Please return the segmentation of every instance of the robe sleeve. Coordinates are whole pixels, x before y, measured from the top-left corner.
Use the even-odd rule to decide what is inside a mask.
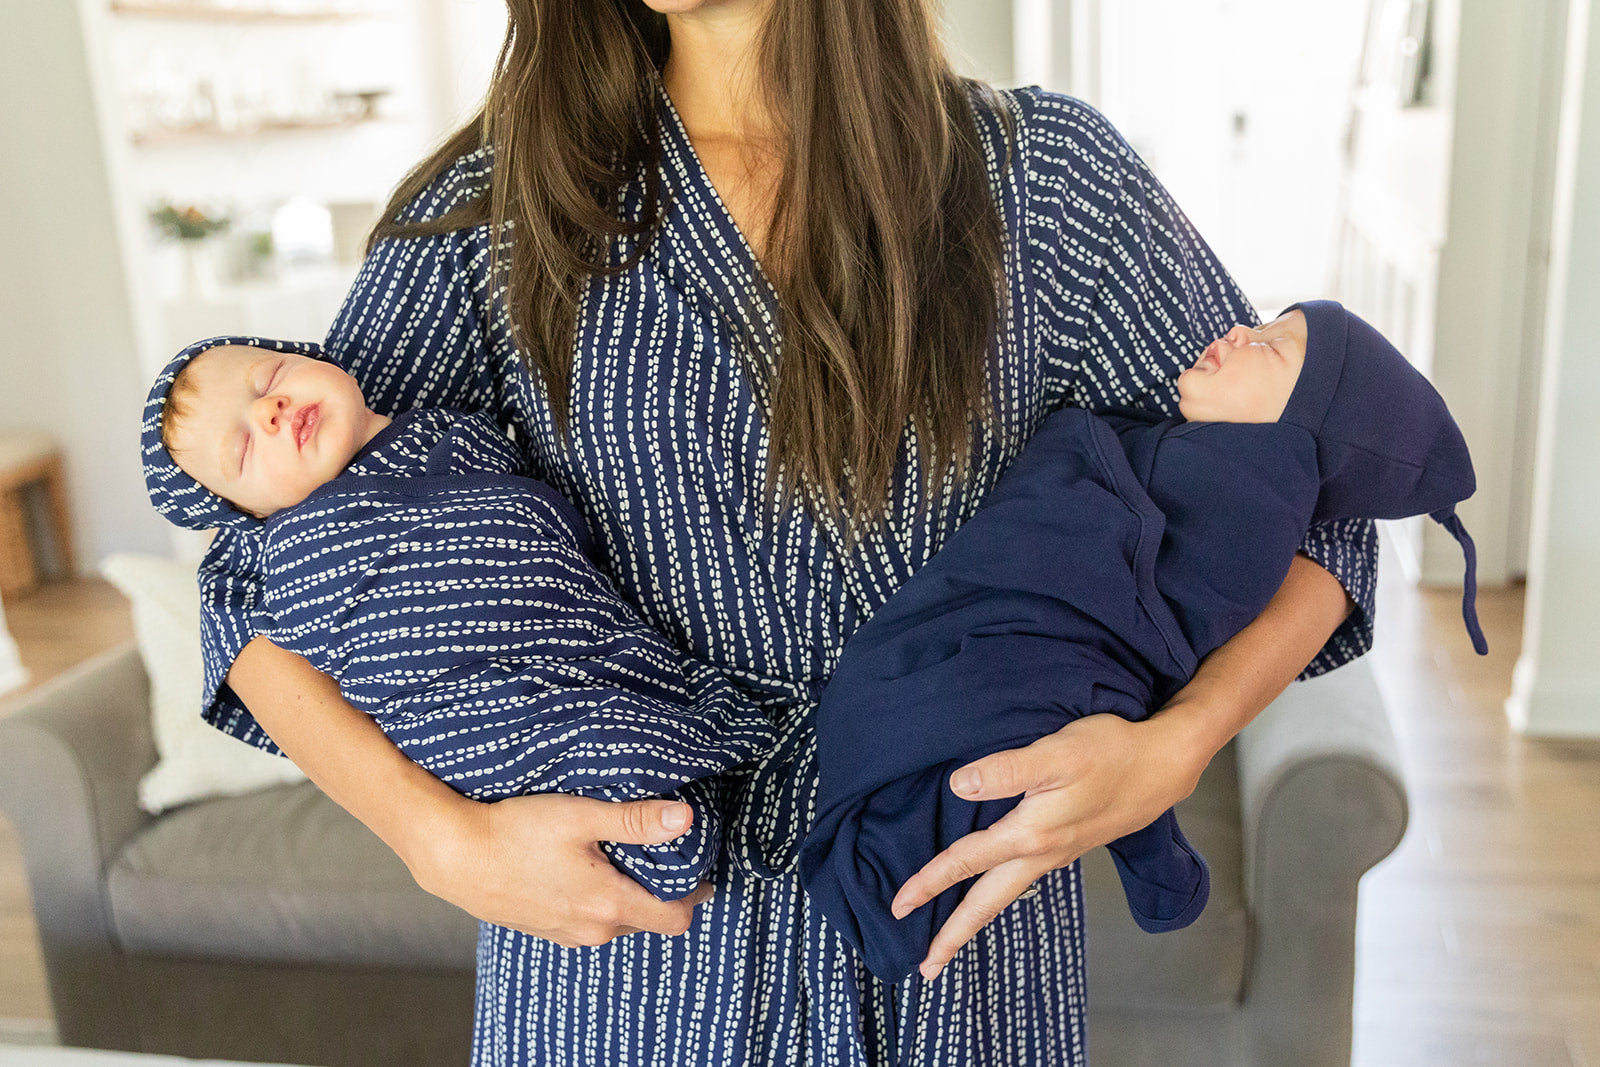
[[[1169,416],[1177,415],[1176,378],[1210,341],[1237,323],[1255,323],[1259,317],[1219,261],[1141,159],[1101,115],[1080,101],[1036,89],[1020,92],[1019,142],[1025,169],[1028,262],[1039,315],[1038,326],[1053,403],[1091,408],[1134,407]],[[1299,549],[1337,578],[1357,606],[1302,674],[1308,678],[1349,662],[1371,647],[1378,542],[1373,524],[1365,519],[1312,525]]]
[[[380,241],[368,256],[323,345],[330,356],[356,378],[372,410],[392,415],[417,407],[448,407],[471,411],[497,407],[496,353],[483,303],[487,262],[485,226],[443,235]],[[253,533],[219,532],[199,568],[204,679],[202,713],[214,727],[271,752],[278,750],[224,682],[232,663],[257,631],[252,619],[261,599],[261,552]],[[415,220],[437,216],[482,188],[488,177],[487,157],[479,153],[460,160],[408,208],[408,217]]]

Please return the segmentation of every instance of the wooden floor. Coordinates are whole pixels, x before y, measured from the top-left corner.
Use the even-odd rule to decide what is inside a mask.
[[[1410,826],[1401,847],[1362,881],[1358,928],[1355,1062],[1363,1067],[1484,1064],[1499,1067],[1600,1067],[1600,743],[1522,739],[1508,728],[1503,707],[1520,647],[1522,590],[1484,591],[1478,605],[1492,654],[1474,656],[1461,625],[1459,593],[1412,590],[1387,566],[1382,568],[1378,636],[1372,661],[1394,721],[1410,796]]]
[[[1459,593],[1412,590],[1386,559],[1380,596],[1379,641],[1371,660],[1393,714],[1411,794],[1411,826],[1403,845],[1363,881],[1359,927],[1355,1063],[1361,1067],[1600,1067],[1600,743],[1528,741],[1509,732],[1502,709],[1519,649],[1522,595],[1520,588],[1483,592],[1479,606],[1493,654],[1481,660],[1472,653],[1459,622]],[[100,581],[51,586],[4,607],[34,684],[131,633],[121,598]],[[11,829],[0,819],[0,1040],[47,1027],[50,1010],[20,859]],[[14,697],[0,698],[1,716]]]

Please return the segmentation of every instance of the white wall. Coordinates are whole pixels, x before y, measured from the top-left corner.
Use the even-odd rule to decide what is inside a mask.
[[[425,150],[472,110],[482,92],[505,22],[500,0],[385,0],[377,18],[330,22],[234,23],[107,16],[105,0],[0,0],[0,311],[5,331],[0,353],[0,425],[49,431],[63,444],[82,569],[89,572],[112,550],[168,551],[170,528],[148,505],[137,457],[139,413],[150,376],[174,347],[159,294],[166,288],[145,214],[157,197],[236,210],[301,192],[325,200],[380,201]],[[210,81],[218,97],[302,86],[355,88],[379,82],[396,90],[382,105],[385,121],[332,132],[292,132],[253,138],[204,138],[141,146],[130,144],[128,126],[150,110],[129,92],[153,80]],[[293,299],[293,284],[250,298],[257,304]],[[334,304],[318,293],[320,325],[299,332],[324,330]],[[206,332],[249,329],[243,321],[209,327]]]
[[[1263,311],[1270,313],[1289,301],[1326,293],[1332,275],[1344,137],[1367,0],[1328,0],[1315,4],[1284,4],[1276,0],[1012,0],[1008,3],[946,0],[947,22],[957,52],[981,57],[968,71],[1011,71],[1017,84],[1035,83],[1081,96],[1106,114],[1150,166]]]
[[[1001,86],[1011,86],[1014,81],[1012,0],[942,0],[946,42],[953,64],[960,73]]]
[[[507,23],[505,0],[419,0],[425,32],[433,38],[436,46],[429,50],[435,107],[432,118],[433,126],[439,130],[454,129],[473,115],[482,102]]]
[[[103,555],[117,549],[163,550],[166,526],[147,503],[137,456],[139,412],[146,386],[139,367],[137,333],[85,55],[77,2],[6,0],[0,7],[0,146],[0,321],[5,324],[0,356],[0,425],[45,430],[63,442],[81,565],[92,569]]]
[[[1446,236],[1439,257],[1431,377],[1452,408],[1473,453],[1479,491],[1458,510],[1477,541],[1480,582],[1500,585],[1524,572],[1529,453],[1519,442],[1532,436],[1535,417],[1532,377],[1524,369],[1538,365],[1539,352],[1528,348],[1529,324],[1544,318],[1542,235],[1549,227],[1548,206],[1554,143],[1540,117],[1555,109],[1559,85],[1540,75],[1550,66],[1560,67],[1560,13],[1550,0],[1506,4],[1493,0],[1460,0],[1454,68]],[[1421,564],[1425,581],[1459,582],[1459,551],[1449,535],[1426,523]]]
[[[1600,737],[1600,546],[1600,422],[1594,410],[1600,395],[1600,231],[1600,78],[1600,23],[1588,0],[1572,0],[1567,35],[1569,54],[1558,150],[1544,370],[1536,458],[1531,541],[1523,647],[1506,712],[1515,726],[1531,734]]]

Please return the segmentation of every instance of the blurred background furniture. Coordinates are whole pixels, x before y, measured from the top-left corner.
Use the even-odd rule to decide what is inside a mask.
[[[1167,934],[1146,935],[1132,922],[1108,852],[1097,848],[1083,859],[1087,899],[1091,1062],[1102,1067],[1165,1067],[1176,1064],[1228,1067],[1347,1067],[1351,1059],[1358,884],[1364,873],[1393,851],[1406,831],[1408,803],[1389,715],[1368,664],[1360,660],[1326,675],[1293,685],[1217,756],[1178,813],[1184,832],[1210,863],[1211,901],[1194,926]]]
[[[61,1044],[87,1047],[315,1065],[466,1064],[470,1048],[476,923],[457,909],[418,890],[404,866],[378,839],[307,783],[196,802],[151,817],[136,802],[138,783],[155,762],[146,674],[133,643],[88,662],[22,698],[22,706],[0,721],[0,806],[17,827],[28,872]]]
[[[106,654],[33,693],[0,724],[0,804],[21,835],[62,1043],[94,1047],[309,1064],[465,1064],[470,1040],[474,922],[416,888],[404,867],[377,839],[308,784],[272,787],[244,796],[202,800],[151,818],[135,802],[137,783],[154,761],[145,673],[133,644]],[[1215,761],[1179,814],[1186,832],[1212,864],[1212,903],[1193,928],[1149,936],[1135,928],[1105,851],[1087,857],[1092,1055],[1100,1065],[1349,1064],[1357,883],[1401,839],[1408,810],[1387,715],[1367,666],[1361,662],[1291,689]]]
[[[71,524],[59,448],[47,435],[19,430],[0,430],[0,596],[11,597],[31,591],[47,573],[70,576],[74,570]],[[49,535],[46,543],[40,535]]]

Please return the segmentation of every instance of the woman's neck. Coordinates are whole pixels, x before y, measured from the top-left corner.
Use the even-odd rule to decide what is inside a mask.
[[[761,143],[773,139],[775,131],[759,86],[758,51],[761,29],[773,0],[709,0],[688,12],[667,15],[671,41],[669,56],[662,79],[678,113],[691,136]]]

